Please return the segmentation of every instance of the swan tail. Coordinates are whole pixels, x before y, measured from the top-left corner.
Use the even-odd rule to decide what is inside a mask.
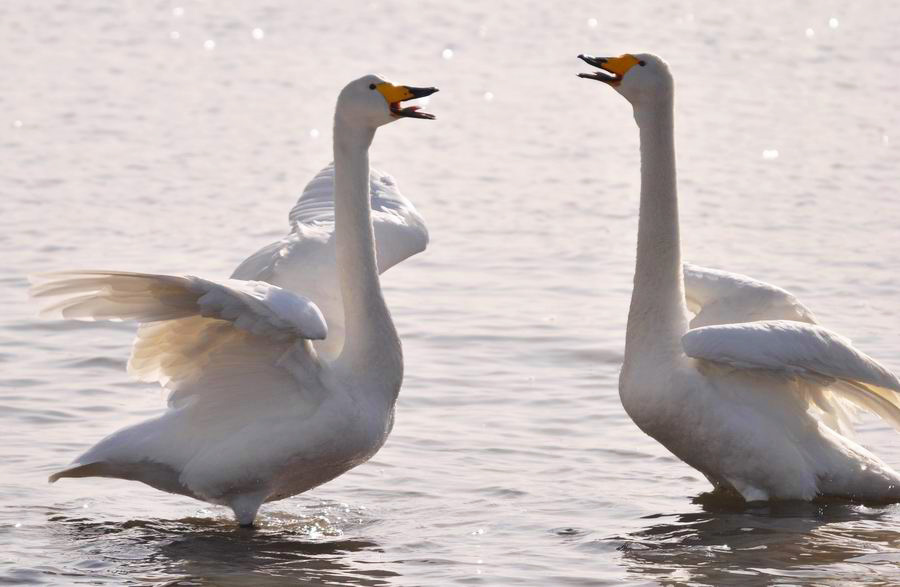
[[[48,483],[54,483],[62,478],[78,478],[87,477],[108,476],[103,473],[108,473],[106,463],[100,462],[94,462],[86,464],[78,464],[57,472],[49,476]]]

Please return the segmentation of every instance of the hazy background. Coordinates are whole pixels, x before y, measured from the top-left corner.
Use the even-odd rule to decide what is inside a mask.
[[[583,585],[660,582],[686,584],[890,584],[900,580],[900,508],[833,505],[751,508],[693,502],[709,484],[636,429],[619,406],[617,386],[634,253],[638,188],[637,134],[628,103],[606,86],[574,77],[587,68],[575,55],[652,51],[669,61],[676,79],[676,126],[685,260],[752,275],[797,293],[819,318],[895,371],[900,371],[900,156],[900,8],[892,1],[620,2],[405,2],[3,1],[0,6],[0,305],[0,583],[253,585],[294,583],[372,585]],[[134,326],[40,321],[26,295],[26,273],[73,268],[107,268],[226,276],[245,256],[287,232],[287,213],[307,180],[331,159],[331,117],[337,92],[349,80],[374,71],[401,83],[441,87],[428,106],[438,121],[404,120],[378,131],[372,163],[391,173],[427,220],[433,241],[427,251],[390,271],[382,281],[404,343],[407,373],[392,437],[373,461],[310,493],[264,507],[257,533],[236,530],[226,510],[119,480],[75,480],[47,486],[45,477],[110,431],[158,412],[165,403],[160,389],[131,382],[124,371]],[[860,440],[900,467],[900,435],[867,419]]]

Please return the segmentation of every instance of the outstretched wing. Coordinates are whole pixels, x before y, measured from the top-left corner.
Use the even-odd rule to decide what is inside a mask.
[[[369,184],[373,223],[376,240],[376,250],[379,272],[383,272],[407,258],[424,250],[428,243],[429,235],[423,219],[410,201],[401,194],[394,178],[388,174],[372,168],[369,175]],[[307,186],[296,204],[289,213],[289,219],[293,231],[300,232],[313,228],[333,230],[334,222],[334,167],[333,162],[321,170]]]
[[[790,320],[812,324],[817,323],[812,312],[793,295],[784,289],[740,274],[702,267],[690,264],[684,264],[683,269],[686,301],[689,309],[696,315],[691,322],[691,328],[722,324],[733,324],[765,320]]]
[[[870,357],[854,348],[850,340],[819,326],[784,320],[774,320],[703,327],[691,330],[682,337],[683,348],[687,356],[743,369],[761,369],[809,378],[839,397],[849,400],[857,406],[877,414],[896,428],[900,428],[900,379]]]
[[[321,313],[311,301],[267,283],[230,280],[219,282],[196,277],[101,271],[82,271],[39,275],[33,278],[32,296],[49,300],[41,314],[80,320],[134,320],[141,323],[129,363],[129,372],[142,381],[156,381],[171,389],[177,389],[181,383],[209,377],[227,364],[231,370],[237,364],[251,370],[272,367],[287,350],[306,339],[323,339],[327,333],[327,326]]]
[[[329,337],[316,346],[324,355],[335,356],[342,348],[344,336],[344,321],[342,301],[339,289],[334,246],[334,166],[330,163],[307,185],[298,201],[289,214],[291,233],[280,241],[264,247],[241,263],[231,276],[236,279],[261,280],[307,296],[321,309],[329,325]],[[424,221],[411,202],[400,193],[392,176],[371,168],[369,182],[378,269],[382,273],[391,267],[426,248],[429,237]]]

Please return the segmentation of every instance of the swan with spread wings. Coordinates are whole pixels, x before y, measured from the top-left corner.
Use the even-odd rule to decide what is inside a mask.
[[[426,247],[428,233],[413,206],[400,195],[389,176],[369,170],[368,150],[377,128],[400,118],[430,119],[434,116],[401,102],[430,95],[437,89],[395,85],[378,76],[369,75],[349,83],[338,96],[334,125],[334,162],[311,183],[292,212],[293,231],[286,239],[260,251],[242,264],[231,279],[218,281],[196,277],[103,271],[83,271],[36,276],[31,294],[48,302],[45,313],[80,320],[133,320],[141,323],[127,369],[141,381],[156,381],[170,390],[167,409],[159,416],[112,433],[50,478],[101,476],[141,481],[153,487],[230,507],[241,525],[252,525],[261,504],[300,493],[330,480],[372,457],[386,440],[393,423],[394,406],[403,376],[402,347],[380,289],[379,272]]]

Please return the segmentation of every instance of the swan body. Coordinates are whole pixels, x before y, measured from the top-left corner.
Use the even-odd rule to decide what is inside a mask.
[[[785,290],[743,276],[681,264],[673,133],[673,81],[666,64],[654,55],[642,54],[610,58],[580,57],[599,71],[579,75],[611,85],[632,104],[641,139],[641,193],[634,287],[627,325],[625,356],[620,378],[620,397],[627,414],[644,431],[685,462],[703,473],[715,487],[738,492],[745,500],[802,499],[830,496],[876,501],[900,499],[900,474],[851,438],[854,409],[871,411],[900,429],[900,379],[853,346],[849,340],[818,325],[811,312]],[[697,314],[689,323],[689,308]]]
[[[134,320],[141,323],[127,368],[140,381],[157,381],[170,391],[167,410],[158,417],[125,428],[107,436],[50,479],[93,476],[138,480],[158,489],[230,507],[241,525],[252,525],[261,504],[300,493],[328,481],[370,458],[384,443],[392,427],[394,406],[403,376],[402,348],[380,290],[372,220],[368,150],[377,128],[401,117],[434,118],[414,107],[400,108],[401,101],[431,94],[437,89],[395,86],[371,74],[348,84],[340,93],[335,111],[334,165],[328,169],[329,197],[316,208],[312,197],[302,198],[292,214],[298,234],[318,232],[314,240],[327,244],[328,271],[321,269],[310,254],[310,284],[326,274],[329,285],[340,291],[337,319],[342,335],[329,356],[319,355],[312,343],[330,338],[328,319],[314,301],[265,280],[279,271],[278,262],[259,263],[264,254],[253,256],[236,274],[257,276],[253,279],[206,280],[198,277],[100,271],[48,274],[34,279],[33,296],[51,301],[45,312],[81,320]],[[293,265],[293,272],[302,273],[301,258],[271,251]]]

